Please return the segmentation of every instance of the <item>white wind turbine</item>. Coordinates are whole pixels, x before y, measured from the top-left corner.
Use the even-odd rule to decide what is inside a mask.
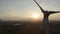
[[[59,13],[60,11],[47,11],[42,8],[36,1],[36,0],[33,1],[38,5],[38,6],[42,12],[44,16],[43,21],[39,29],[38,34],[40,34],[40,31],[44,24],[45,28],[45,33],[48,34],[49,34],[49,18],[48,20],[49,16],[50,15],[55,13]]]

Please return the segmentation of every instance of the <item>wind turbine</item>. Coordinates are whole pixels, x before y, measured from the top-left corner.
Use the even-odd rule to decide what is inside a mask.
[[[38,6],[42,12],[44,16],[43,21],[39,29],[38,34],[40,34],[40,31],[44,24],[45,28],[45,33],[48,34],[49,34],[49,18],[48,20],[49,16],[50,15],[55,13],[59,13],[60,11],[47,11],[42,8],[36,1],[36,0],[33,1],[38,5]]]

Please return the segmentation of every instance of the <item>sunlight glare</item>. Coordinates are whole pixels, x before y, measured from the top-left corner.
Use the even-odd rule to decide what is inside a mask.
[[[32,16],[34,19],[38,19],[39,17],[39,13],[33,13]]]

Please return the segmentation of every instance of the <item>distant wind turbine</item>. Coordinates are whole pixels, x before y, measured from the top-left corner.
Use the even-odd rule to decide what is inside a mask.
[[[33,1],[38,5],[38,6],[42,12],[44,16],[43,21],[43,22],[40,27],[38,33],[39,34],[40,34],[40,31],[44,24],[45,28],[45,33],[48,34],[49,34],[49,19],[48,21],[49,15],[56,13],[59,13],[60,11],[45,11],[36,1],[36,0]]]

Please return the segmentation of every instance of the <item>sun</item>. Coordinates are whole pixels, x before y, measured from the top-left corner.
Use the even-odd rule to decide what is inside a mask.
[[[39,17],[39,13],[33,13],[32,16],[34,19],[38,19]]]

